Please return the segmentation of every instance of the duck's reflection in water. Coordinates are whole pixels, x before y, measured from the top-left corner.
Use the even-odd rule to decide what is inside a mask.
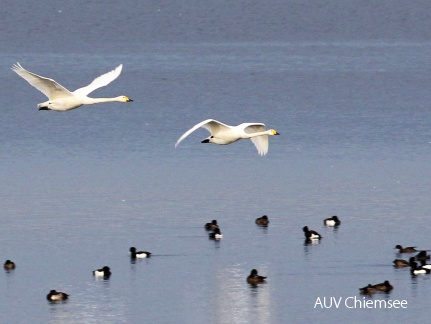
[[[271,323],[270,304],[270,278],[268,278],[268,283],[264,283],[256,285],[249,284],[246,279],[250,272],[240,268],[226,268],[220,270],[217,275],[214,296],[212,301],[215,312],[215,323]],[[260,267],[258,272],[267,273],[267,269]]]

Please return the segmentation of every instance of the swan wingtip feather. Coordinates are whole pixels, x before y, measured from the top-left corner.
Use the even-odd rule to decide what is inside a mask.
[[[14,72],[16,70],[19,69],[23,69],[21,65],[20,66],[19,62],[17,62],[13,64],[11,68]]]

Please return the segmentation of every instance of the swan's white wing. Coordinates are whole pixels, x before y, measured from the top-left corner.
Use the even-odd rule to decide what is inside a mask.
[[[57,98],[63,98],[69,96],[74,96],[71,92],[52,79],[43,77],[33,73],[26,70],[18,63],[17,63],[12,66],[12,70],[16,73],[23,78],[29,83],[44,94],[50,99],[48,100],[53,100]]]
[[[251,138],[251,140],[256,147],[258,151],[259,155],[266,155],[268,151],[268,143],[269,143],[268,139],[268,135],[260,135],[262,136],[258,136]]]
[[[245,128],[244,129],[245,132],[250,134],[251,133],[262,132],[266,130],[266,128],[265,124],[261,123],[244,123],[241,125]]]
[[[99,88],[107,85],[117,78],[121,73],[122,69],[122,64],[121,64],[113,70],[102,75],[93,80],[90,84],[84,87],[78,89],[74,91],[74,94],[76,94],[80,96],[86,96],[93,91]]]
[[[177,141],[175,145],[176,148],[182,140],[183,140],[189,135],[197,129],[201,127],[202,127],[208,130],[212,135],[224,129],[231,129],[231,127],[225,124],[213,119],[207,119],[197,124],[183,134]]]
[[[266,155],[268,151],[268,135],[262,135],[260,136],[252,137],[251,140],[255,146],[258,151],[259,155]],[[264,124],[257,123],[255,124],[247,124],[247,125],[244,129],[245,132],[248,133],[264,132],[266,129]]]

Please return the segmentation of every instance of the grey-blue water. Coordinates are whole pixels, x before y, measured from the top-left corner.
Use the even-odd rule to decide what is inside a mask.
[[[167,1],[144,4],[126,0],[119,4],[44,1],[45,6],[19,0],[1,8],[0,105],[0,262],[10,259],[17,263],[15,271],[0,273],[0,323],[287,323],[353,321],[381,323],[428,320],[431,276],[412,277],[408,269],[393,269],[392,260],[409,256],[396,254],[395,244],[429,249],[431,114],[431,47],[423,18],[429,10],[418,5],[356,7],[355,2],[329,1],[326,8],[315,4],[269,1],[266,6],[247,3],[186,1],[181,5]],[[38,111],[35,105],[47,99],[9,69],[17,61],[30,71],[52,78],[72,90],[88,84],[94,78],[123,62],[123,72],[117,80],[91,94],[96,97],[126,95],[135,101],[129,104],[113,103],[85,106],[68,112]],[[174,149],[177,138],[193,125],[209,117],[234,125],[244,122],[262,122],[282,134],[270,138],[269,155],[261,158],[250,141],[242,140],[226,147],[199,143],[209,133],[199,129]],[[393,292],[363,299],[357,288],[387,280],[394,286]],[[395,309],[365,308],[354,301],[406,300],[406,308]],[[224,236],[221,241],[210,241],[202,225],[217,218]],[[302,227],[306,225],[322,234],[321,244],[305,245]],[[69,293],[70,300],[52,305],[44,298],[51,288]],[[267,283],[253,288],[245,279],[253,267],[268,278]],[[154,253],[150,259],[131,261],[127,250],[132,246]],[[91,271],[108,264],[114,275],[108,280],[94,280]],[[343,223],[338,229],[324,228],[322,219],[337,214]],[[256,227],[254,219],[266,213],[270,219],[269,228]],[[342,299],[340,306],[322,307],[323,297]]]

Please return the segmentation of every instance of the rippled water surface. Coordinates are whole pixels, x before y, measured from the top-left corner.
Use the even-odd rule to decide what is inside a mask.
[[[164,42],[140,43],[140,50],[87,51],[82,45],[74,51],[20,50],[16,42],[9,51],[0,54],[1,109],[0,192],[0,258],[16,261],[17,269],[0,275],[0,322],[9,323],[204,323],[262,323],[359,321],[381,323],[428,319],[431,280],[429,276],[412,277],[407,269],[393,269],[394,258],[409,258],[393,249],[396,244],[431,249],[429,242],[431,115],[430,43],[398,41],[274,41]],[[123,74],[108,86],[92,93],[96,97],[128,95],[134,102],[100,104],[65,112],[37,111],[36,105],[46,98],[9,69],[16,60],[30,71],[53,78],[71,91],[87,84],[94,78],[123,62]],[[244,122],[262,122],[282,134],[270,138],[269,155],[261,158],[250,141],[242,140],[226,147],[199,143],[209,133],[199,129],[174,149],[177,138],[193,125],[209,117],[234,125]],[[354,297],[360,301],[407,300],[405,309],[381,309],[349,308]],[[394,287],[391,293],[362,298],[357,288],[389,280]],[[209,240],[203,224],[217,218],[224,236],[220,241]],[[302,227],[307,225],[324,236],[319,244],[305,245]],[[70,294],[69,301],[51,305],[44,297],[52,288]],[[268,278],[267,283],[254,287],[247,284],[245,279],[253,267]],[[154,253],[150,259],[130,261],[128,249],[132,246]],[[109,265],[113,273],[109,280],[96,280],[90,271]],[[343,223],[337,229],[323,227],[323,219],[337,214]],[[254,225],[254,219],[267,213],[271,223],[266,229]],[[316,301],[342,298],[341,306],[321,307]]]

